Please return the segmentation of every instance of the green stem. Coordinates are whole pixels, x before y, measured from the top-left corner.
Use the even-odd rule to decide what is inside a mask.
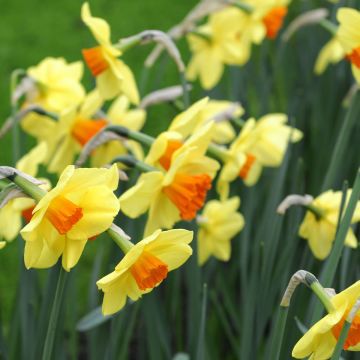
[[[309,286],[319,299],[326,309],[328,313],[329,313],[335,310],[334,306],[331,301],[331,299],[322,286],[318,281],[315,281]]]
[[[219,160],[224,162],[226,159],[228,155],[226,150],[219,146],[214,144],[209,144],[207,151],[208,154],[213,157]]]
[[[326,19],[322,19],[319,23],[319,25],[323,27],[324,29],[328,31],[334,36],[336,35],[337,30],[337,26],[333,23],[330,21]]]
[[[115,125],[111,125],[106,128],[106,130],[114,132],[119,135],[126,138],[129,138],[138,142],[139,142],[144,145],[150,147],[154,141],[155,139],[152,137],[146,134],[137,131],[131,130],[123,126]]]
[[[58,281],[54,300],[50,316],[49,323],[45,340],[44,350],[43,351],[42,360],[48,360],[52,359],[52,354],[57,326],[60,310],[63,300],[64,290],[66,282],[67,276],[67,272],[60,266]]]
[[[37,202],[39,202],[44,196],[47,192],[36,185],[32,183],[28,180],[18,175],[14,175],[16,176],[12,179],[9,180],[11,180],[22,189],[25,193],[31,197]]]
[[[141,161],[130,155],[123,155],[115,158],[111,161],[112,164],[120,162],[121,163],[131,168],[136,168],[142,172],[145,172],[158,171],[157,169]]]
[[[316,218],[316,220],[320,220],[323,217],[324,213],[322,210],[310,204],[306,205],[303,206],[306,208],[306,209],[314,214]]]
[[[0,190],[2,190],[6,188],[6,187],[10,184],[5,182],[5,181],[0,180]]]
[[[107,232],[109,235],[120,248],[123,252],[125,255],[134,245],[133,243],[123,236],[122,236],[117,232],[111,228],[110,227],[107,231]]]
[[[280,306],[275,326],[273,332],[274,339],[273,340],[271,344],[270,355],[270,359],[278,360],[280,357],[281,349],[283,341],[288,312],[289,307],[287,305],[286,307]]]
[[[140,36],[135,36],[127,40],[121,40],[116,44],[114,46],[123,53],[132,48],[136,46],[141,44],[141,40],[142,40]]]

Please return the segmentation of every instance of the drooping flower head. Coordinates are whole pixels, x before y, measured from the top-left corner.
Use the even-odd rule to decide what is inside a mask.
[[[40,200],[33,211],[31,221],[21,230],[21,234],[25,241],[25,264],[27,268],[45,268],[53,266],[61,255],[63,268],[68,271],[77,264],[88,239],[98,235],[108,229],[119,210],[119,203],[113,192],[118,187],[118,170],[115,165],[110,169],[76,169],[72,166],[68,166],[61,175],[57,185]]]
[[[344,321],[360,295],[360,280],[330,299],[334,309],[310,328],[296,344],[292,352],[292,356],[297,359],[302,359],[310,357],[312,359],[329,359],[332,355],[335,349]],[[345,341],[344,350],[355,351],[360,351],[360,311],[358,311],[351,326],[347,337]]]
[[[321,216],[317,217],[313,212],[307,211],[299,230],[299,235],[303,238],[307,239],[311,250],[315,257],[321,260],[325,259],[329,255],[334,241],[339,214],[342,195],[342,191],[335,191],[329,190],[314,199],[310,205],[319,211]],[[345,239],[345,245],[353,248],[357,248],[357,240],[352,229],[350,228]],[[360,221],[360,203],[359,201],[354,214],[351,223],[355,223]],[[347,201],[349,200],[351,193],[350,189],[347,194]]]
[[[160,171],[152,171],[142,174],[139,178],[136,185],[124,193],[120,198],[123,213],[134,219],[149,209],[148,221],[145,230],[145,234],[149,234],[159,228],[171,228],[179,219],[190,220],[194,218],[198,210],[202,208],[208,191],[211,187],[212,180],[220,164],[204,155],[205,149],[200,152],[196,146],[180,148],[172,158],[170,166],[166,172]]]
[[[168,273],[184,264],[192,253],[192,248],[188,245],[192,240],[194,234],[190,231],[178,229],[174,230],[164,231],[159,230],[132,246],[125,256],[116,267],[114,271],[101,279],[97,283],[98,288],[104,292],[102,311],[104,315],[110,315],[122,309],[126,302],[127,297],[134,301],[138,300],[142,295],[149,292],[166,278]]]
[[[234,236],[241,231],[244,225],[244,218],[237,210],[240,204],[240,197],[234,197],[224,201],[212,200],[207,203],[206,204],[201,214],[197,218],[197,222],[199,226],[198,237],[198,262],[201,267],[208,259],[211,255],[222,261],[229,261],[231,254],[231,241]]]
[[[229,183],[240,177],[246,185],[250,186],[256,183],[261,173],[263,167],[277,167],[281,165],[287,148],[288,142],[298,142],[302,137],[302,132],[285,124],[288,117],[284,114],[269,114],[262,117],[257,121],[252,118],[247,120],[239,135],[231,145],[227,153],[227,157],[219,178],[218,185],[218,190],[223,200],[228,196],[229,188]]]
[[[98,44],[98,46],[88,49],[82,51],[85,61],[91,72],[96,79],[97,86],[102,97],[107,100],[123,93],[136,105],[139,101],[139,95],[134,77],[129,67],[122,61],[118,57],[122,55],[121,51],[112,45],[110,37],[110,26],[106,21],[100,18],[93,17],[90,12],[90,8],[88,3],[84,3],[81,10],[81,15],[83,22],[87,25]]]

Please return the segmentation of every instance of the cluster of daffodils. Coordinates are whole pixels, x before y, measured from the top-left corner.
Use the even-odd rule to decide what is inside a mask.
[[[96,239],[103,233],[114,241],[124,256],[112,272],[97,281],[97,286],[104,293],[102,309],[104,316],[122,310],[128,298],[135,301],[162,283],[170,272],[182,266],[193,253],[191,242],[195,237],[198,263],[202,267],[213,257],[220,261],[230,261],[231,243],[245,226],[245,218],[239,211],[240,203],[239,190],[256,185],[267,168],[278,168],[282,165],[287,149],[302,140],[303,132],[290,125],[287,114],[278,112],[266,114],[255,120],[239,103],[204,97],[188,105],[176,98],[187,94],[188,87],[183,85],[180,92],[170,90],[162,100],[180,109],[166,130],[154,137],[142,132],[147,117],[145,101],[141,101],[135,78],[131,70],[119,57],[133,46],[155,39],[161,39],[173,56],[181,63],[171,39],[156,32],[112,43],[109,23],[92,15],[87,2],[82,6],[81,18],[93,36],[91,47],[82,49],[83,61],[68,63],[62,58],[47,58],[20,75],[12,99],[22,130],[36,140],[37,145],[21,158],[14,168],[0,166],[0,250],[20,234],[25,243],[24,260],[26,268],[50,268],[60,261],[64,270],[70,271],[77,265],[88,242]],[[203,89],[210,89],[220,81],[225,65],[243,65],[250,59],[252,46],[277,37],[287,13],[290,0],[245,0],[229,4],[209,15],[206,23],[188,32],[187,37],[192,55],[185,74],[190,81],[199,77]],[[298,233],[307,240],[315,258],[323,260],[329,255],[335,237],[341,199],[341,192],[328,191],[316,198],[308,197],[301,202],[307,211]],[[315,343],[319,337],[332,346],[339,334],[338,326],[355,302],[342,293],[332,298],[333,307],[321,325],[315,325],[309,336],[305,336],[294,349],[294,357],[307,356],[322,348]],[[337,60],[345,56],[352,62],[355,76],[360,68],[360,51],[359,24],[360,14],[354,9],[339,9],[338,16],[340,25],[331,46],[337,49]],[[132,239],[116,225],[117,217],[135,219],[143,215],[147,218],[142,240]],[[94,87],[88,92],[81,82],[85,64],[94,79]],[[359,331],[354,328],[346,345],[350,350],[357,349]],[[351,228],[345,240],[346,245],[355,248],[358,242]],[[59,179],[56,184],[39,176],[44,171]],[[360,203],[352,218],[352,223],[360,221]],[[80,167],[85,161],[87,167]]]

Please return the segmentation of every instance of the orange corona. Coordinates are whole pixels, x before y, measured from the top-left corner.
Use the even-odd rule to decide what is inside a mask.
[[[33,215],[33,211],[35,207],[36,206],[34,206],[27,208],[22,211],[22,215],[26,222],[27,223],[29,223],[31,220]]]
[[[98,76],[106,70],[107,70],[109,66],[104,56],[103,51],[100,46],[99,47],[95,47],[88,49],[83,49],[82,52],[85,61],[90,70],[94,77]]]
[[[183,220],[191,220],[196,217],[196,212],[201,209],[206,198],[207,192],[211,187],[211,178],[206,174],[194,175],[180,174],[182,173],[176,175],[173,182],[168,186],[163,189],[163,191],[176,206],[180,210],[180,215]]]
[[[79,144],[83,146],[94,136],[103,128],[107,125],[107,121],[102,119],[98,119],[100,120],[77,120],[72,130],[72,136],[76,139]]]
[[[360,317],[356,316],[349,330],[348,335],[345,341],[343,349],[346,350],[350,347],[357,345],[360,343]],[[341,331],[345,321],[345,317],[343,317],[340,322],[335,325],[332,329],[332,332],[338,341]]]
[[[45,216],[57,230],[59,234],[63,235],[67,233],[83,216],[83,210],[72,202],[63,196],[59,195],[52,200],[46,212]]]
[[[351,53],[346,56],[347,59],[358,68],[360,69],[360,46],[356,48],[351,52]]]
[[[267,31],[266,36],[271,39],[277,38],[276,37],[279,31],[283,24],[283,20],[287,13],[287,8],[285,7],[279,6],[281,7],[276,7],[272,9],[267,13],[263,19],[263,22],[265,26]]]
[[[136,282],[140,290],[146,291],[145,290],[154,288],[158,284],[167,277],[168,270],[168,266],[158,258],[147,251],[143,251],[143,252],[133,265],[131,266],[130,271]]]
[[[245,180],[247,177],[256,159],[252,154],[246,154],[246,160],[240,171],[239,176],[243,179]]]
[[[159,162],[164,169],[167,170],[170,168],[172,156],[174,152],[180,148],[183,145],[182,142],[181,142],[177,140],[169,140],[167,146],[165,153],[162,156],[159,160]]]

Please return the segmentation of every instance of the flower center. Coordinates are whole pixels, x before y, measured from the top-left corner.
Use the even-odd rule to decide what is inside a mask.
[[[246,160],[244,164],[240,170],[239,177],[240,177],[245,180],[247,177],[256,159],[254,155],[250,154],[246,154]]]
[[[266,36],[271,39],[273,39],[277,36],[278,32],[282,26],[284,17],[286,16],[287,12],[287,7],[279,6],[281,7],[276,7],[270,10],[265,16],[262,20],[266,28],[267,33]]]
[[[349,330],[348,335],[345,341],[343,349],[346,350],[350,347],[354,346],[360,343],[360,318],[359,316],[355,316],[354,320]],[[340,336],[341,331],[345,321],[345,316],[332,328],[332,332],[336,339],[338,340]]]
[[[45,216],[57,230],[59,234],[63,235],[67,233],[83,216],[83,210],[72,202],[60,195],[52,200],[46,212]]]
[[[168,186],[163,188],[163,191],[176,206],[180,210],[180,215],[183,220],[192,220],[196,216],[196,212],[203,206],[207,192],[211,187],[211,178],[206,174],[194,175],[180,174],[182,173],[176,175],[174,181]]]
[[[177,140],[169,140],[167,146],[165,153],[162,156],[159,160],[159,162],[165,170],[168,170],[170,168],[172,156],[174,152],[178,149],[183,145],[182,142],[181,142]]]
[[[34,213],[32,213],[35,207],[36,206],[32,206],[28,208],[23,210],[22,213],[23,218],[25,219],[26,223],[29,223],[31,221],[33,214]]]
[[[98,119],[100,120],[77,120],[72,130],[72,136],[77,140],[79,144],[83,146],[94,136],[103,128],[107,125],[107,121],[102,119]]]
[[[353,49],[351,53],[346,55],[346,58],[353,64],[358,68],[360,69],[360,46],[354,49]]]
[[[134,264],[130,267],[130,271],[136,282],[140,290],[145,290],[154,288],[158,284],[167,277],[168,269],[168,265],[163,262],[158,258],[147,251],[143,251],[143,252]]]
[[[95,47],[88,49],[83,49],[82,52],[85,61],[90,70],[94,77],[98,76],[99,75],[106,70],[109,66],[103,54],[103,52],[100,46],[96,47]]]

